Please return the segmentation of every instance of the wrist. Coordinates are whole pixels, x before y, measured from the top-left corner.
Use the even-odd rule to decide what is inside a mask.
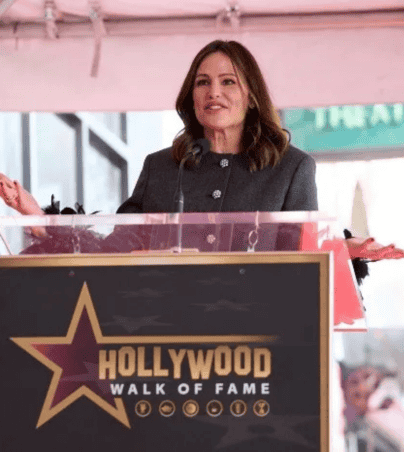
[[[20,213],[23,215],[45,215],[44,211],[43,211],[39,206],[34,208],[28,209],[21,209],[23,208],[18,209],[19,213]]]

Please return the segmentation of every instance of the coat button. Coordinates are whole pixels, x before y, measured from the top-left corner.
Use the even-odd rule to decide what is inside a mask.
[[[220,165],[223,169],[224,168],[229,166],[229,160],[225,158],[223,158],[222,160],[221,158]]]
[[[219,199],[220,198],[222,194],[220,190],[216,190],[212,193],[212,197],[215,199]]]
[[[216,240],[216,238],[214,234],[209,234],[206,239],[209,244],[213,244]]]

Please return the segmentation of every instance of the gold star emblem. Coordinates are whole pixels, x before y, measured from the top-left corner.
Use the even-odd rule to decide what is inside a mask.
[[[19,346],[47,367],[54,372],[36,428],[41,426],[81,397],[85,396],[130,429],[130,424],[122,398],[113,397],[110,392],[108,380],[102,381],[98,379],[98,351],[103,344],[114,343],[114,337],[103,337],[91,297],[86,283],[84,283],[66,335],[65,337],[46,337],[10,338]]]

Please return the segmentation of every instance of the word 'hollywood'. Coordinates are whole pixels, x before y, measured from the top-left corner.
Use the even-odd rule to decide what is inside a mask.
[[[187,362],[191,379],[196,380],[200,379],[208,380],[213,372],[217,376],[227,376],[232,374],[239,376],[246,376],[250,375],[256,378],[267,378],[271,373],[271,351],[267,348],[251,348],[244,345],[236,347],[233,351],[229,346],[219,346],[214,349],[199,350],[187,349],[168,349],[167,352],[172,364],[172,369],[162,368],[162,349],[158,346],[152,347],[152,364],[150,368],[146,368],[146,347],[142,346],[136,347],[124,346],[117,350],[112,349],[108,350],[103,349],[99,351],[99,380],[114,380],[118,377],[166,377],[170,376],[174,379],[182,379],[183,363]]]

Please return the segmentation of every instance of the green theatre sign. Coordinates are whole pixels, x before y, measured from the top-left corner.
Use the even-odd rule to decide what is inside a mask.
[[[284,126],[291,132],[292,144],[307,152],[330,152],[334,150],[339,152],[357,150],[366,150],[386,148],[393,148],[397,149],[404,148],[404,104],[399,102],[394,104],[349,105],[310,109],[291,109],[283,110]]]

